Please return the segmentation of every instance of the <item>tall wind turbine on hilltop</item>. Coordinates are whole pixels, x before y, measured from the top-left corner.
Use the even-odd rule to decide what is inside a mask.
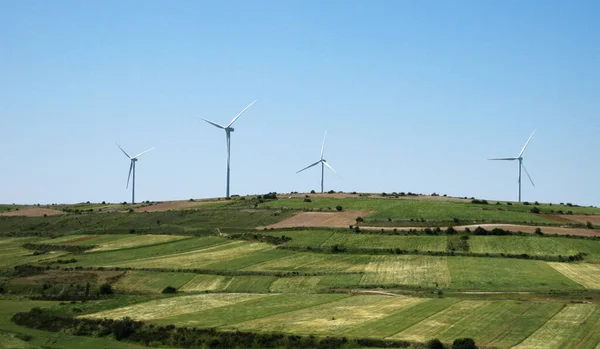
[[[203,118],[202,119],[208,123],[218,128],[225,130],[226,134],[227,150],[227,176],[226,193],[226,197],[229,198],[230,196],[230,137],[230,133],[234,131],[234,128],[231,127],[238,118],[251,106],[256,102],[256,100],[251,103],[245,108],[236,116],[233,119],[226,127],[221,125]]]
[[[117,143],[117,145],[121,150],[130,160],[130,166],[128,178],[126,188],[128,188],[129,182],[133,171],[132,193],[132,204],[135,204],[135,166],[137,161],[140,156],[156,148],[153,148],[149,149],[141,153],[140,153],[133,157],[130,157]]]
[[[527,175],[532,185],[535,187],[535,185],[531,177],[526,168],[523,164],[523,154],[525,151],[530,141],[536,132],[535,129],[523,147],[520,153],[519,153],[518,157],[498,158],[488,159],[491,160],[500,160],[513,161],[517,160],[519,161],[519,165],[518,186],[519,186],[518,201],[521,202],[521,170],[523,169]]]
[[[326,130],[325,135],[323,141],[321,153],[320,160],[296,172],[297,174],[307,169],[317,165],[321,163],[321,193],[325,192],[324,191],[324,168],[325,166],[329,168],[333,173],[339,176],[335,170],[329,165],[323,157],[324,153],[325,140],[327,135],[327,131]]]

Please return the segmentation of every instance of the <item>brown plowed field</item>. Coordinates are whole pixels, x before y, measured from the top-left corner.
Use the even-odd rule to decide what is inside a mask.
[[[42,208],[34,207],[29,208],[22,208],[18,210],[13,210],[6,212],[0,213],[0,216],[16,216],[37,217],[47,215],[56,215],[65,214],[65,212],[57,210]]]
[[[588,222],[590,222],[595,225],[600,225],[600,215],[561,215],[560,217],[568,221],[575,222],[581,224],[585,224]]]
[[[351,211],[333,212],[302,212],[295,215],[282,221],[266,227],[275,229],[282,228],[305,227],[347,227],[356,224],[356,217],[365,217],[373,211],[355,210],[349,210]]]
[[[173,201],[163,202],[147,206],[141,207],[135,209],[136,212],[154,212],[174,210],[178,210],[187,209],[207,204],[217,203],[218,201],[210,200],[212,201]]]

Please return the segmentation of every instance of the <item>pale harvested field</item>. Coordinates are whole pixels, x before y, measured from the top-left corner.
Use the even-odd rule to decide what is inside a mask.
[[[101,319],[106,318],[120,319],[126,316],[130,317],[135,320],[148,320],[157,319],[196,312],[204,310],[216,308],[246,301],[271,296],[267,294],[253,294],[225,293],[223,294],[207,294],[186,296],[155,300],[121,308],[101,312],[83,316],[82,317]]]
[[[560,215],[561,218],[581,224],[585,224],[588,222],[590,222],[595,225],[600,225],[600,215]]]
[[[29,208],[23,208],[16,210],[7,211],[0,213],[0,216],[19,216],[34,217],[38,217],[46,215],[50,216],[51,215],[62,215],[67,213],[61,211],[52,209],[33,207]]]
[[[425,299],[405,297],[389,297],[374,295],[362,296],[353,296],[336,301],[288,313],[270,316],[246,322],[235,324],[236,328],[243,331],[251,331],[272,332],[279,331],[297,334],[316,335],[322,335],[342,332],[369,321],[380,319],[400,310],[408,308],[425,301]]]
[[[138,235],[124,238],[104,243],[97,247],[85,252],[88,253],[93,252],[114,250],[157,244],[190,238],[190,236],[166,235],[160,235],[151,234],[147,235]],[[93,240],[91,243],[93,244]]]
[[[567,306],[548,321],[535,332],[521,343],[513,348],[518,349],[560,349],[572,344],[569,340],[573,334],[577,332],[580,327],[585,324],[587,318],[591,315],[596,306],[589,304],[572,304]]]
[[[196,291],[218,291],[226,289],[230,285],[234,278],[230,276],[208,275],[197,275],[184,285],[180,290],[185,292]]]
[[[371,262],[365,268],[365,273],[360,282],[361,285],[381,285],[386,284],[409,285],[423,285],[433,287],[435,281],[442,287],[449,286],[451,279],[446,257],[414,256],[396,256],[392,255],[390,256],[372,256]]]
[[[582,263],[567,263],[547,262],[550,266],[565,276],[589,289],[600,289],[600,265],[596,264]]]
[[[462,301],[451,306],[438,313],[391,337],[391,338],[424,342],[432,338],[436,338],[439,333],[453,326],[460,321],[469,317],[474,311],[491,303],[487,301]]]
[[[267,228],[272,228],[276,229],[281,228],[306,227],[346,227],[356,224],[356,217],[365,217],[373,211],[359,210],[348,210],[350,211],[334,212],[302,212],[295,215],[280,222],[268,226]],[[262,227],[257,228],[262,230]]]
[[[211,204],[221,202],[214,200],[208,200],[204,201],[171,201],[154,204],[148,206],[140,207],[135,209],[136,212],[157,212],[173,210],[179,210],[192,208],[200,206],[207,204]]]
[[[235,241],[206,248],[172,255],[146,258],[124,263],[118,264],[119,266],[138,267],[169,268],[201,268],[209,264],[226,261],[236,258],[240,258],[256,252],[260,252],[274,249],[273,246],[260,243],[248,243],[244,241]]]

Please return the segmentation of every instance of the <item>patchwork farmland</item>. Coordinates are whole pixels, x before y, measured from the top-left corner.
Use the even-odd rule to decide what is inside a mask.
[[[482,348],[600,348],[600,209],[572,205],[526,204],[439,197],[337,193],[332,195],[290,194],[266,199],[261,196],[235,197],[230,200],[133,205],[113,204],[86,204],[40,207],[58,212],[52,215],[4,215],[0,217],[0,341],[16,348],[74,348],[83,341],[91,347],[232,347],[331,348],[388,347],[429,348],[437,338],[448,349],[456,339],[470,338]],[[489,224],[510,226],[518,229],[491,229]],[[0,212],[16,212],[17,206],[4,206]],[[564,229],[568,234],[554,234],[551,229]],[[18,206],[20,212],[34,207]]]

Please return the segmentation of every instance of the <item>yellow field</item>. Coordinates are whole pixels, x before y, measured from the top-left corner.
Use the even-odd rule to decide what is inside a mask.
[[[461,301],[426,319],[391,337],[391,338],[424,342],[432,338],[436,338],[439,333],[453,326],[460,321],[469,317],[472,312],[491,303],[487,301]]]
[[[267,294],[254,294],[226,293],[224,294],[206,294],[176,297],[156,300],[116,309],[101,312],[89,315],[85,315],[85,317],[98,319],[109,318],[119,319],[128,316],[135,320],[148,320],[164,318],[179,315],[186,314],[233,304],[241,302],[271,296]]]
[[[432,287],[436,281],[441,287],[447,287],[450,283],[450,273],[447,264],[447,257],[412,256],[373,256],[371,262],[365,267],[365,274],[361,280],[360,285],[379,285],[388,284],[411,285],[424,285]]]
[[[600,289],[600,265],[596,264],[582,263],[567,263],[547,262],[550,266],[567,277],[589,289]]]
[[[353,296],[329,303],[288,313],[276,315],[241,323],[235,324],[236,329],[250,331],[261,331],[265,332],[280,331],[297,334],[308,334],[321,335],[338,333],[368,321],[380,319],[396,311],[413,306],[424,301],[425,299],[404,297],[388,297],[372,295],[374,296]]]
[[[150,234],[148,235],[134,236],[120,239],[109,242],[103,243],[96,248],[92,249],[86,252],[92,252],[114,250],[134,247],[157,244],[162,243],[190,238],[189,236],[165,235],[158,235]]]
[[[188,282],[184,286],[179,289],[184,292],[195,291],[218,291],[226,289],[232,281],[233,277],[229,276],[209,275],[196,275]]]
[[[270,291],[277,292],[305,292],[314,291],[322,278],[321,276],[300,276],[298,277],[289,277],[281,278],[272,283],[270,287]]]
[[[595,308],[595,305],[585,304],[572,304],[566,306],[561,311],[548,321],[540,328],[525,340],[521,343],[513,348],[518,349],[560,349],[565,347],[569,343],[569,339],[572,334],[577,332],[578,328],[585,324],[586,319],[591,315]]]
[[[242,241],[235,241],[198,250],[157,257],[153,257],[137,259],[135,261],[118,264],[119,266],[136,267],[169,268],[202,268],[209,264],[227,261],[235,258],[239,258],[254,253],[274,249],[273,246],[261,243],[249,243]]]

